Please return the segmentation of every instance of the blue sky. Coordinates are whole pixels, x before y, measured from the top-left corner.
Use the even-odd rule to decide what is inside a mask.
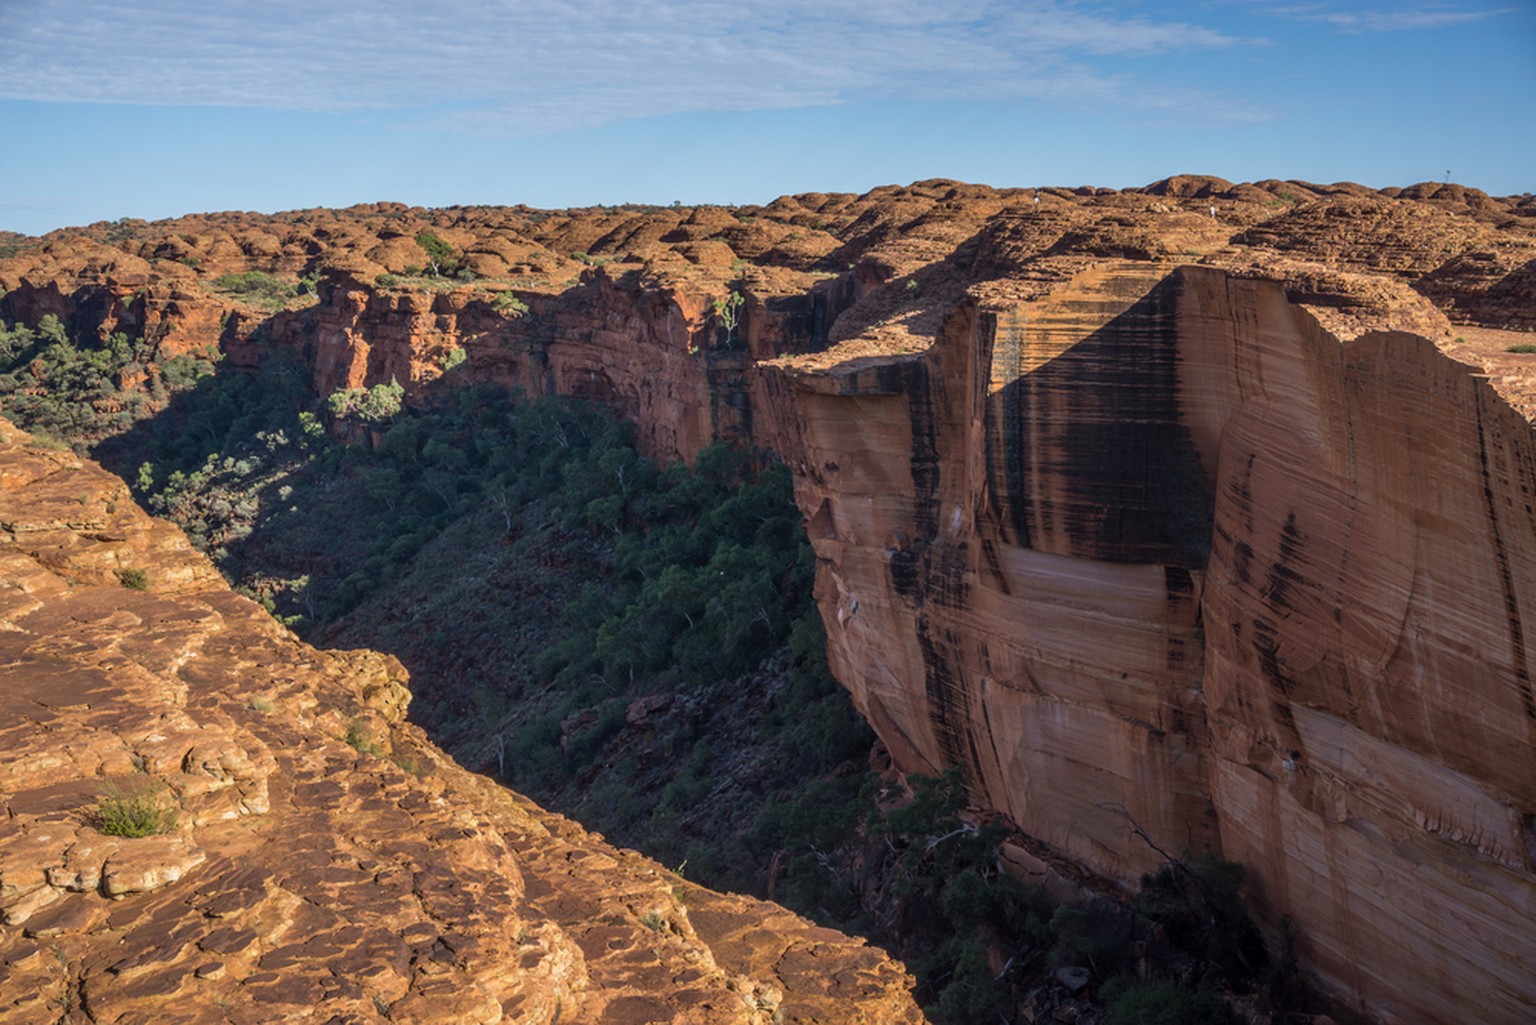
[[[862,190],[938,176],[1003,186],[1144,184],[1176,172],[1399,185],[1447,177],[1497,194],[1536,191],[1536,4],[1529,0],[1457,0],[1401,5],[1302,0],[1189,0],[1185,3],[987,0],[940,6],[929,0],[502,0],[498,1],[0,0],[0,228],[34,233],[97,220],[235,209],[267,211],[391,199],[425,206],[522,202],[547,207],[626,202],[765,203],[781,193]]]

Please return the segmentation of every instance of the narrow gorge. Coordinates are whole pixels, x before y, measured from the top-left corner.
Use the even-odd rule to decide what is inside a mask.
[[[1018,829],[1004,854],[1019,877],[1068,890],[1093,880],[1129,892],[1172,857],[1214,854],[1244,866],[1258,916],[1272,934],[1292,928],[1299,964],[1340,1006],[1382,1023],[1523,1022],[1536,1012],[1536,694],[1531,679],[1536,610],[1536,346],[1536,202],[1440,184],[1397,190],[1182,176],[1136,190],[998,190],[938,180],[856,196],[805,194],[750,208],[365,208],[111,224],[6,243],[0,318],[36,326],[49,314],[84,336],[141,336],[153,353],[118,383],[126,395],[176,357],[218,358],[220,376],[292,357],[319,396],[398,383],[407,407],[476,383],[597,400],[634,424],[637,447],[655,462],[693,461],[716,440],[788,468],[811,545],[829,665],[903,774],[963,769],[970,803]],[[749,1013],[798,1006],[808,1022],[845,995],[904,1021],[887,989],[895,969],[869,961],[859,993],[797,997],[781,984]],[[714,952],[707,985],[747,994],[765,968]],[[458,280],[421,274],[424,233],[457,253]],[[35,559],[19,514],[0,518],[0,554]],[[263,303],[231,283],[250,274],[295,286]],[[331,430],[377,446],[380,428],[338,418]],[[234,745],[256,765],[265,757],[236,714]],[[5,784],[13,823],[27,810],[17,796],[54,783]],[[297,644],[272,624],[248,627],[285,651]],[[475,979],[511,1013],[511,983]],[[666,938],[684,959],[695,934],[679,924]],[[5,612],[14,642],[39,631]],[[293,654],[323,667],[341,654]]]

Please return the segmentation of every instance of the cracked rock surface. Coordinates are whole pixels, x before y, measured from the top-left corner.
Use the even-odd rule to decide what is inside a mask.
[[[26,434],[0,420],[0,763],[0,1020],[18,1025],[49,1022],[550,1022],[921,1022],[904,969],[862,942],[811,924],[769,903],[706,891],[453,763],[402,717],[409,697],[400,663],[375,652],[317,652],[230,590],[176,530],[133,507],[121,481],[80,458],[34,446]],[[138,799],[157,811],[150,836],[109,836],[109,802]],[[148,590],[123,585],[118,573],[142,570]]]

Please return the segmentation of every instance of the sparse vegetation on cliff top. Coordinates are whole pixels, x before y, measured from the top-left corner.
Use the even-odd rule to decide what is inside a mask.
[[[318,274],[299,277],[295,280],[285,281],[270,273],[258,270],[222,274],[208,282],[208,287],[216,293],[232,297],[247,305],[268,312],[272,312],[312,303],[316,300],[318,293]]]

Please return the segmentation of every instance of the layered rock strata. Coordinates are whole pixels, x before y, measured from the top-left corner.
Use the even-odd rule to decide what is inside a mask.
[[[121,480],[0,422],[0,750],[0,1020],[17,1025],[68,1020],[207,1023],[288,1020],[347,1022],[824,1022],[920,1022],[907,975],[880,952],[760,901],[707,891],[455,765],[402,718],[409,697],[398,661],[372,652],[321,652],[302,644],[253,603],[232,593],[172,526],[146,517],[127,499]],[[139,798],[164,812],[151,836],[112,836],[113,800]]]
[[[797,489],[821,563],[820,592],[833,666],[903,767],[969,766],[977,797],[1068,858],[1112,879],[1133,880],[1170,852],[1214,850],[1245,864],[1263,906],[1296,922],[1303,958],[1331,988],[1385,1022],[1523,1021],[1535,1014],[1536,796],[1529,624],[1536,613],[1536,436],[1482,375],[1420,336],[1386,332],[1340,341],[1275,284],[1202,268],[1166,269],[1138,262],[1098,265],[1030,303],[974,302],[955,310],[927,354],[796,371]]]

